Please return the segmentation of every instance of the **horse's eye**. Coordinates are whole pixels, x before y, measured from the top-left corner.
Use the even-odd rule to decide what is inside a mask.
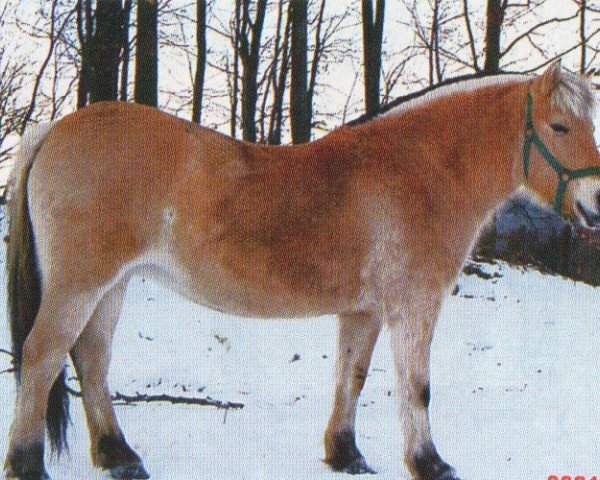
[[[555,132],[565,134],[569,132],[569,128],[564,125],[560,123],[554,123],[550,125],[552,126],[551,127]]]

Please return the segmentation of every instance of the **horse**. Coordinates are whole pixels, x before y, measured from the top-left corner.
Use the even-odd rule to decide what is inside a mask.
[[[11,181],[9,239],[7,256],[9,312],[18,383],[18,392],[5,465],[7,476],[23,480],[45,480],[44,445],[46,428],[53,449],[59,452],[65,447],[68,410],[64,368],[69,354],[80,382],[94,465],[120,480],[149,478],[140,457],[128,444],[116,418],[106,382],[113,338],[128,280],[142,270],[194,302],[241,317],[288,318],[337,314],[339,327],[333,409],[324,435],[325,461],[334,470],[355,474],[374,473],[357,446],[355,435],[356,404],[366,379],[374,346],[383,325],[389,328],[397,380],[405,466],[414,480],[458,480],[458,476],[437,451],[431,435],[428,408],[430,401],[429,350],[441,305],[491,211],[516,190],[527,189],[538,200],[592,228],[600,228],[600,157],[593,138],[593,94],[587,78],[566,71],[556,62],[538,76],[489,77],[447,87],[357,125],[341,127],[315,141],[300,145],[268,146],[239,141],[146,106],[114,102],[93,104],[25,136]]]

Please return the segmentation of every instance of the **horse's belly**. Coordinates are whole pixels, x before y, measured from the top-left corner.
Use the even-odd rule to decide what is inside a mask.
[[[157,267],[153,266],[144,269],[144,273],[193,302],[227,314],[245,317],[274,318],[310,317],[334,313],[351,309],[351,301],[329,292],[308,295],[300,289],[292,291],[284,286],[278,286],[260,276],[251,278],[237,276],[216,262],[207,260],[198,263],[192,268],[187,267],[172,257],[167,262]]]

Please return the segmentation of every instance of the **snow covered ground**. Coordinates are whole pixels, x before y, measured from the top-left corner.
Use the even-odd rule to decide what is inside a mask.
[[[224,411],[209,407],[157,403],[116,406],[117,413],[129,442],[141,455],[153,479],[340,479],[349,477],[331,472],[323,462],[322,436],[331,407],[336,328],[334,317],[289,321],[265,321],[237,319],[193,305],[152,282],[136,277],[131,283],[116,340],[110,387],[124,394],[144,393],[198,396],[245,403],[244,409]],[[593,287],[500,264],[483,268],[502,277],[485,280],[475,275],[461,275],[458,293],[446,300],[433,344],[431,419],[437,448],[465,480],[511,479],[522,480],[546,479],[550,475],[600,475],[600,414],[598,354],[600,350],[600,295]],[[381,480],[407,477],[400,458],[401,444],[396,408],[395,380],[389,349],[389,337],[385,331],[379,341],[359,409],[357,430],[359,445]],[[72,399],[71,455],[47,463],[53,479],[98,479],[107,477],[92,468],[88,454],[89,443],[80,400]],[[0,412],[0,450],[4,456],[15,391],[12,375],[0,374],[2,408]],[[9,348],[7,328],[0,329],[0,348]],[[10,367],[8,356],[0,353],[0,371]],[[4,312],[5,295],[0,295],[0,312]],[[2,272],[0,287],[4,290],[5,278]]]

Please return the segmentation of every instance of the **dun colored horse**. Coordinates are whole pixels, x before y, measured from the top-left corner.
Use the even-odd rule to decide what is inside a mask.
[[[592,134],[593,95],[586,79],[566,72],[556,63],[539,77],[490,78],[449,87],[358,125],[343,127],[316,141],[298,146],[267,146],[244,143],[144,106],[120,103],[98,103],[36,130],[24,139],[11,190],[8,257],[10,318],[18,371],[19,389],[5,467],[9,477],[31,480],[47,478],[44,461],[45,422],[53,448],[64,447],[67,418],[64,376],[65,359],[70,354],[82,387],[94,464],[119,479],[148,478],[141,460],[126,441],[114,413],[106,383],[112,340],[128,279],[142,269],[193,301],[233,315],[261,317],[339,316],[339,342],[333,411],[325,435],[325,461],[335,470],[353,473],[373,473],[355,443],[355,407],[366,377],[373,348],[383,324],[390,329],[399,393],[406,466],[415,480],[457,480],[454,470],[440,457],[431,438],[428,414],[430,344],[441,305],[490,210],[523,185],[539,198],[594,228],[600,224],[600,160]]]

